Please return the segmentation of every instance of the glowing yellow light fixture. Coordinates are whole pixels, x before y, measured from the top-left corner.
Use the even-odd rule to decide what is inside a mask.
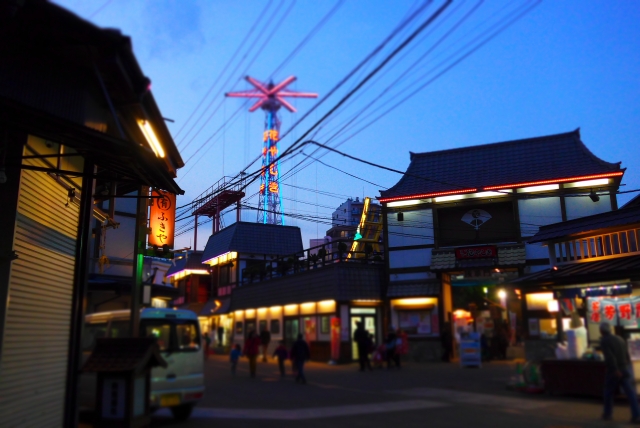
[[[327,300],[325,301],[321,301],[317,303],[318,309],[316,310],[320,313],[326,313],[335,312],[336,306],[336,302],[333,300]]]
[[[165,154],[164,150],[158,139],[155,133],[151,127],[148,121],[144,120],[138,120],[138,124],[141,130],[150,146],[157,157],[164,158]]]
[[[559,310],[559,305],[557,300],[549,300],[547,303],[547,308],[550,313],[557,313]]]
[[[572,183],[566,184],[563,186],[566,188],[589,187],[608,185],[609,183],[609,179],[607,178],[602,178],[604,179],[599,179],[580,181]]]
[[[255,318],[256,311],[254,310],[256,309],[249,309],[245,310],[245,317],[248,318]]]
[[[437,304],[437,298],[405,298],[403,299],[397,299],[392,301],[393,306],[415,306],[422,305]]]
[[[502,289],[498,291],[498,296],[500,299],[504,299],[506,298],[506,294],[505,290]]]
[[[430,199],[424,200],[416,199],[412,199],[414,200],[399,201],[395,202],[391,202],[386,205],[389,207],[398,207],[414,205],[421,203],[430,203],[431,201]]]
[[[300,313],[303,314],[312,314],[316,312],[316,303],[312,302],[307,302],[309,303],[304,303],[300,304]]]
[[[233,260],[237,259],[237,252],[228,252],[218,256],[202,262],[204,263],[202,264],[208,264],[211,266],[215,266],[219,264],[222,264],[233,261]]]
[[[209,271],[202,269],[184,269],[186,270],[179,271],[173,274],[167,276],[167,278],[171,278],[175,281],[177,281],[186,277],[193,274],[205,275],[209,275]]]
[[[556,184],[548,184],[550,185],[545,185],[526,187],[518,189],[517,190],[518,193],[525,193],[540,192],[545,191],[558,190],[560,185]]]
[[[293,305],[288,305],[284,306],[284,314],[287,315],[298,315],[298,305],[296,304],[291,304]]]

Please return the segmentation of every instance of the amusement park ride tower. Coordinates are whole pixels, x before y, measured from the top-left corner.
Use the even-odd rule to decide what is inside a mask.
[[[317,93],[307,93],[284,90],[287,86],[295,81],[297,77],[291,76],[275,86],[272,81],[266,85],[247,75],[246,80],[254,86],[254,90],[226,93],[228,97],[255,98],[259,99],[249,108],[249,113],[261,108],[265,111],[265,129],[263,135],[262,164],[257,221],[266,224],[284,225],[282,202],[280,191],[280,171],[278,145],[280,134],[280,122],[277,113],[282,105],[291,112],[297,111],[284,97],[303,98],[317,98]]]

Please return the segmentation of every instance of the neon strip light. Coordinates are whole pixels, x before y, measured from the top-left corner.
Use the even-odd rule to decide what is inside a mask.
[[[364,228],[364,224],[367,218],[370,201],[370,197],[365,197],[364,202],[363,210],[362,212],[360,221],[356,231],[356,235],[361,234],[362,229]],[[354,240],[351,249],[347,257],[348,258],[352,258],[352,253],[356,251],[359,240]],[[364,237],[359,238],[363,239]]]
[[[562,178],[556,179],[522,183],[514,184],[510,184],[495,186],[484,187],[483,190],[494,190],[515,187],[534,186],[538,185],[551,184],[561,183],[575,181],[603,178],[622,176],[625,172],[617,172],[613,173],[608,173],[592,175],[566,178]]]
[[[381,198],[379,202],[386,202],[403,200],[412,199],[417,199],[434,197],[439,196],[451,195],[464,193],[475,192],[479,189],[476,188],[470,188],[466,189],[462,189],[450,191],[440,192],[421,194],[412,195],[389,198]]]

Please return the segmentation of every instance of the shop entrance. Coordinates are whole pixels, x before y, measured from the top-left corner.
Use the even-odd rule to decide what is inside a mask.
[[[290,347],[295,341],[300,331],[299,324],[299,318],[292,319],[284,319],[284,336],[283,338],[285,342],[285,346]]]
[[[357,343],[353,340],[353,336],[357,327],[357,323],[363,322],[365,330],[373,336],[374,342],[377,342],[377,335],[376,326],[377,312],[376,308],[351,308],[350,324],[351,324],[350,332],[352,344],[352,355],[354,360],[358,360],[359,356],[357,347]]]

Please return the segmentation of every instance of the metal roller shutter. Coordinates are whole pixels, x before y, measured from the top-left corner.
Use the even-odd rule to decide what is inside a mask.
[[[78,217],[78,207],[72,204],[65,206],[67,191],[46,173],[22,170],[20,192],[14,241],[14,249],[19,257],[12,263],[2,357],[0,361],[0,424],[4,427],[62,427],[66,379],[66,371]],[[41,160],[27,160],[31,165],[44,166]]]

